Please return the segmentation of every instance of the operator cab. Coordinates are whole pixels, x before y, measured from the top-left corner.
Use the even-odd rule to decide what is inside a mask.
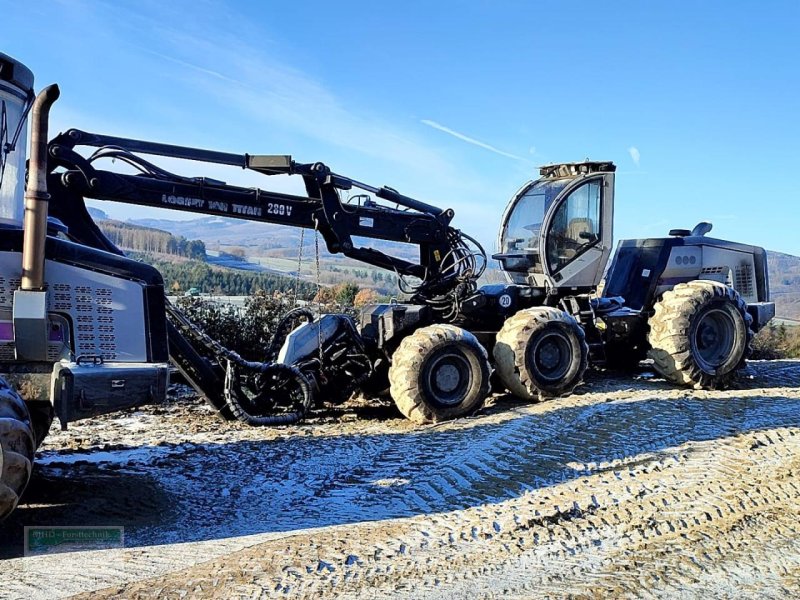
[[[26,116],[33,100],[33,74],[28,68],[7,55],[0,53],[0,225],[22,226],[24,203],[25,169],[27,142]]]
[[[540,288],[560,287],[579,288],[596,287],[603,275],[603,268],[611,251],[613,212],[614,175],[616,167],[610,162],[588,162],[568,163],[540,167],[540,178],[523,186],[512,199],[503,216],[498,244],[501,252],[492,256],[500,262],[508,280],[513,283]]]

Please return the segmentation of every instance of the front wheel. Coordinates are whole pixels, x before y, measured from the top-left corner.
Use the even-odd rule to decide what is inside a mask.
[[[35,448],[35,442],[28,410],[24,402],[14,389],[10,387],[4,379],[0,377],[0,523],[4,520],[16,507],[23,492],[27,486],[32,470]]]
[[[506,320],[498,334],[493,353],[500,379],[511,393],[522,399],[532,400],[569,394],[580,383],[587,368],[589,351],[584,332],[573,316],[556,308],[542,306],[519,311]]]
[[[393,356],[389,371],[390,393],[398,408],[406,417],[418,423],[432,423],[456,418],[470,414],[480,408],[489,392],[490,384],[490,367],[486,350],[471,333],[452,325],[434,325],[421,328],[403,339]]]
[[[664,293],[662,299],[655,304],[648,339],[651,349],[648,356],[653,359],[655,368],[666,380],[700,389],[713,389],[726,386],[733,378],[737,369],[743,366],[750,352],[753,333],[750,328],[751,318],[746,309],[746,305],[737,292],[730,287],[718,282],[706,280],[696,280],[677,285],[671,290]]]

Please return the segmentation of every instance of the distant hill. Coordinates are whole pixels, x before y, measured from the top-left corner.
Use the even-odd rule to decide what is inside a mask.
[[[136,219],[128,222],[138,225],[167,231],[186,238],[203,240],[208,248],[222,251],[227,247],[245,248],[248,256],[269,256],[289,258],[296,257],[301,239],[301,229],[289,226],[218,217],[206,217],[184,221],[178,221],[159,219]],[[416,259],[419,250],[414,246],[378,240],[369,240],[361,244],[403,258]],[[314,248],[314,231],[306,230],[303,237],[304,255],[310,256]],[[324,242],[320,240],[321,256],[332,257],[326,252]],[[343,258],[339,255],[334,256],[338,259]]]
[[[771,296],[776,305],[776,313],[778,317],[800,320],[800,257],[776,252],[768,252],[768,261]]]
[[[87,210],[90,216],[95,220],[106,220],[110,218],[107,213],[101,209],[95,207],[91,207],[87,206]]]
[[[229,248],[245,248],[248,257],[271,257],[277,260],[284,259],[296,260],[301,236],[301,229],[281,225],[251,222],[242,220],[216,217],[205,217],[186,221],[151,219],[138,219],[131,222],[144,227],[162,230],[189,239],[201,239],[210,248],[224,251]],[[771,295],[776,304],[778,317],[800,320],[800,257],[776,252],[768,252],[768,261]],[[389,253],[396,256],[416,260],[419,252],[415,246],[377,240],[363,240],[362,245]],[[331,271],[331,265],[356,266],[360,264],[339,255],[329,255],[320,240],[321,255],[326,260],[325,269]],[[308,259],[314,255],[314,236],[312,231],[305,231],[302,255]],[[485,281],[503,281],[500,274],[490,269]],[[368,275],[365,271],[359,284],[368,285]],[[343,276],[351,276],[353,271],[345,270]]]

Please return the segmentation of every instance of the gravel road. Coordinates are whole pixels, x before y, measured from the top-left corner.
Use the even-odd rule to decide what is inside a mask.
[[[673,388],[644,369],[635,377],[614,377],[593,373],[572,397],[528,405],[498,395],[477,417],[421,428],[403,419],[391,405],[356,402],[316,415],[303,425],[257,430],[221,421],[210,409],[186,394],[172,402],[53,431],[37,457],[38,465],[25,503],[0,529],[1,597],[52,598],[84,593],[97,597],[405,597],[410,598],[600,596],[796,597],[800,592],[800,483],[800,361],[752,362],[735,390],[709,392]],[[26,525],[117,525],[125,527],[125,549],[22,557],[22,527]]]

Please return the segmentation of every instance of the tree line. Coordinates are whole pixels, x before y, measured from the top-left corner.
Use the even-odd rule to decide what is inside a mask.
[[[201,240],[189,240],[181,236],[175,236],[168,232],[157,229],[140,226],[113,220],[105,220],[98,223],[99,227],[109,240],[122,249],[131,250],[138,252],[166,254],[200,260],[206,260],[206,246]]]
[[[195,287],[202,292],[219,295],[250,296],[260,291],[271,295],[275,293],[293,294],[297,285],[299,299],[310,300],[317,291],[316,285],[302,280],[297,281],[293,278],[267,273],[249,272],[210,266],[202,262],[193,260],[176,263],[163,260],[154,260],[150,257],[140,256],[143,261],[151,264],[159,270],[164,280],[168,293],[179,294]]]

